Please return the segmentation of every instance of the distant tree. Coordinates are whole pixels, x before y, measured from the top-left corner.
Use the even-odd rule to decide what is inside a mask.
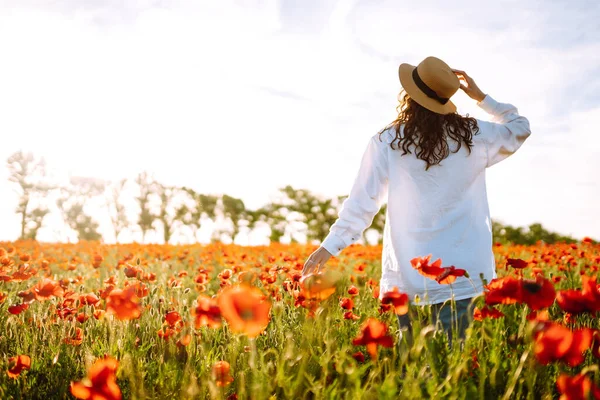
[[[151,178],[147,172],[142,172],[137,177],[135,181],[138,187],[138,193],[136,200],[140,209],[137,223],[142,231],[142,242],[145,242],[147,232],[153,229],[153,224],[156,216],[151,211],[151,197],[154,192],[155,182],[153,178]]]
[[[186,214],[188,214],[188,209],[186,205],[182,203],[182,198],[180,197],[184,192],[180,189],[175,187],[163,185],[159,183],[155,183],[154,187],[159,201],[158,213],[154,217],[154,222],[160,222],[163,232],[164,243],[169,243],[170,240],[178,223],[182,223]]]
[[[340,197],[333,199],[318,196],[305,189],[295,189],[289,185],[279,190],[284,194],[287,199],[285,206],[289,211],[298,213],[302,216],[301,219],[307,226],[306,235],[308,241],[315,240],[323,240],[329,232],[329,228],[336,220],[338,216],[337,211],[340,205]]]
[[[492,220],[492,234],[494,242],[504,244],[512,244],[531,245],[535,244],[539,241],[549,244],[553,244],[558,242],[573,243],[577,241],[577,240],[569,236],[558,234],[559,233],[549,231],[543,227],[541,223],[534,223],[526,227],[514,227],[510,225],[505,225],[498,221]]]
[[[190,188],[185,187],[181,189],[186,192],[191,199],[191,203],[188,207],[188,212],[183,218],[183,224],[191,227],[194,231],[194,238],[197,238],[197,234],[201,227],[203,218],[215,219],[215,211],[218,200],[218,196],[201,194],[196,192]]]
[[[121,200],[121,196],[127,184],[126,178],[110,184],[107,188],[106,207],[107,207],[114,232],[117,244],[119,236],[123,231],[129,227],[130,223],[126,214],[126,208]]]
[[[231,235],[232,242],[239,232],[240,228],[240,222],[247,219],[247,211],[243,201],[240,199],[227,195],[223,195],[221,198],[221,204],[223,216],[231,222],[233,227],[233,231]]]
[[[105,191],[106,183],[98,179],[83,177],[71,177],[68,186],[61,187],[57,205],[62,214],[64,220],[67,225],[76,232],[78,240],[99,240],[103,238],[98,231],[99,225],[85,210],[85,205],[89,203],[92,199],[99,197]]]
[[[285,234],[288,223],[286,218],[289,212],[287,208],[271,202],[256,210],[247,211],[247,216],[249,223],[249,228],[254,229],[260,221],[268,225],[270,229],[270,234],[269,238],[271,242],[279,242]]]
[[[21,216],[21,228],[20,239],[36,239],[39,230],[43,224],[44,219],[49,212],[45,206],[32,204],[32,200],[36,198],[41,201],[47,194],[53,188],[41,182],[46,175],[44,158],[37,160],[32,153],[26,153],[19,151],[10,156],[7,160],[7,164],[9,171],[9,180],[17,184],[20,188],[17,192],[19,196],[19,202],[15,211]]]

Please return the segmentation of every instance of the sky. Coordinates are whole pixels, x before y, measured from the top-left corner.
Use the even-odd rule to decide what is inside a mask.
[[[512,225],[524,226],[536,222],[567,235],[600,239],[600,135],[600,3],[596,1],[501,0],[493,2],[469,1],[299,0],[51,0],[0,0],[0,161],[0,241],[17,239],[21,227],[14,211],[18,200],[4,160],[20,149],[42,157],[56,176],[86,176],[115,181],[148,171],[164,184],[188,186],[202,193],[225,193],[243,199],[250,209],[266,204],[279,188],[288,184],[327,196],[347,195],[369,138],[394,119],[400,85],[396,72],[400,63],[416,64],[431,54],[472,75],[483,91],[499,101],[514,104],[530,122],[533,134],[516,154],[486,171],[491,217]],[[459,112],[483,119],[489,118],[460,90],[453,98]],[[63,240],[59,222],[50,219],[39,235],[42,240]]]

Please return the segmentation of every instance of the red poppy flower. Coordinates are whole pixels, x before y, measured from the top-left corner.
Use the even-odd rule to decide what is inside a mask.
[[[422,275],[428,278],[435,280],[440,284],[450,284],[454,282],[458,276],[468,276],[467,272],[463,269],[459,269],[454,266],[446,267],[441,267],[442,261],[439,257],[433,264],[429,264],[432,254],[427,255],[429,256],[421,257],[416,257],[411,260],[411,265]]]
[[[24,369],[30,370],[31,364],[31,360],[29,356],[25,355],[20,355],[15,357],[11,357],[9,360],[9,368],[7,373],[10,378],[17,378]]]
[[[357,320],[361,318],[357,315],[356,315],[351,311],[348,311],[343,314],[344,319],[354,320]]]
[[[413,268],[415,269],[422,275],[429,278],[434,279],[443,272],[442,266],[442,260],[439,258],[430,265],[429,263],[432,256],[432,253],[424,257],[415,257],[410,261]]]
[[[454,282],[457,277],[467,276],[467,272],[463,269],[459,269],[454,266],[444,267],[442,273],[435,277],[435,280],[440,284],[449,284]]]
[[[96,360],[88,372],[88,377],[79,382],[71,382],[70,387],[71,394],[77,398],[82,399],[86,399],[121,400],[122,396],[120,389],[116,382],[116,370],[118,366],[118,361],[112,358],[109,357]]]
[[[182,319],[180,315],[177,311],[170,311],[166,313],[165,318],[165,322],[170,326],[168,327],[174,328],[178,325],[183,325],[183,323]]]
[[[53,296],[60,297],[64,295],[64,291],[58,282],[48,278],[44,278],[33,287],[31,289],[35,297],[38,301],[42,301],[49,300]]]
[[[394,310],[397,315],[404,315],[408,312],[409,304],[409,299],[407,293],[400,293],[397,287],[394,286],[392,290],[387,292],[383,294],[381,301],[382,304],[388,305],[392,305]]]
[[[29,308],[29,304],[25,303],[21,303],[23,304],[13,305],[8,307],[8,312],[11,314],[16,315],[21,313]]]
[[[302,277],[299,282],[301,286],[302,292],[305,298],[321,301],[326,299],[336,291],[336,283],[341,278],[341,274],[339,272],[332,270],[326,270],[323,272],[318,272],[309,274]]]
[[[349,295],[354,296],[358,295],[359,291],[359,289],[355,286],[353,285],[349,287],[348,291],[347,291]]]
[[[521,259],[517,259],[509,258],[507,260],[507,265],[513,268],[518,269],[522,269],[528,266],[529,263],[528,262]]]
[[[552,282],[538,275],[535,280],[520,279],[509,276],[501,278],[495,278],[486,286],[485,301],[487,305],[525,303],[533,310],[549,307],[554,303],[556,293]]]
[[[255,287],[244,284],[226,287],[217,299],[222,315],[227,321],[231,330],[234,332],[243,333],[250,337],[256,337],[265,330],[270,320],[270,315],[271,303],[263,294],[261,290]]]
[[[190,334],[186,334],[179,338],[179,339],[176,344],[180,347],[182,346],[186,346],[190,344],[192,338]]]
[[[100,300],[96,294],[92,293],[87,293],[89,294],[84,294],[79,296],[79,298],[80,304],[85,305],[96,305]]]
[[[480,309],[477,307],[475,307],[473,315],[474,320],[479,321],[483,321],[483,319],[488,318],[497,319],[505,316],[502,312],[492,307],[484,306],[484,307]]]
[[[341,308],[348,310],[352,310],[352,309],[354,306],[354,304],[351,298],[341,298],[339,303]]]
[[[365,361],[365,357],[363,353],[360,351],[358,351],[354,353],[353,352],[352,356],[354,359],[360,363],[362,363]]]
[[[593,313],[600,311],[600,292],[596,283],[596,277],[590,277],[586,275],[582,275],[582,290],[576,290],[572,289],[559,291],[557,295],[557,303],[564,311],[573,314],[578,314],[586,312]]]
[[[82,344],[83,340],[83,331],[82,329],[77,327],[73,336],[74,337],[69,337],[64,339],[64,342],[71,345],[78,346]]]
[[[230,374],[230,364],[226,361],[217,361],[213,366],[212,373],[218,387],[219,386],[226,386],[230,384],[234,379]]]
[[[559,361],[566,362],[569,366],[573,367],[582,363],[585,357],[583,353],[589,348],[592,342],[593,331],[589,328],[585,328],[572,331],[568,328],[559,324],[552,322],[544,322],[541,329],[534,334],[535,341],[534,350],[536,357],[541,364],[546,365],[553,361]]]
[[[217,328],[221,326],[221,311],[216,300],[205,295],[200,295],[197,300],[197,306],[193,310],[193,315],[195,318],[194,323],[197,330],[203,326],[207,326],[213,328]]]
[[[561,374],[557,379],[556,383],[558,390],[561,394],[560,400],[577,400],[596,399],[600,399],[600,388],[597,387],[588,376],[581,374],[572,377],[566,374]]]
[[[377,344],[386,347],[392,347],[394,343],[392,337],[387,334],[388,327],[385,323],[381,322],[374,318],[368,318],[363,324],[359,336],[352,340],[353,345],[365,345],[369,354],[373,360],[377,360]]]
[[[174,329],[167,327],[163,327],[157,331],[158,336],[165,340],[167,340],[172,336],[173,336],[177,333]]]
[[[106,311],[114,314],[118,320],[127,320],[136,319],[140,317],[142,309],[139,303],[139,299],[135,294],[135,288],[123,290],[119,289],[115,289],[111,291],[107,298],[106,307]]]

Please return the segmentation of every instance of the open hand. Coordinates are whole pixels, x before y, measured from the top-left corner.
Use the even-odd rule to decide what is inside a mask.
[[[302,271],[302,275],[305,276],[312,273],[316,271],[321,271],[322,268],[332,255],[323,247],[319,247],[318,249],[311,254],[305,263]]]
[[[476,84],[474,80],[465,72],[461,70],[453,69],[452,70],[459,78],[460,82],[460,88],[471,98],[479,102],[485,98],[486,94],[484,94]],[[464,86],[462,82],[464,82],[468,85]]]

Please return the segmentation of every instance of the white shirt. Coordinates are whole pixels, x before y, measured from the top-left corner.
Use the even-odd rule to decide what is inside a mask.
[[[518,150],[531,133],[528,119],[518,115],[518,109],[510,104],[499,103],[488,95],[477,105],[493,116],[492,122],[478,120],[479,133],[473,135],[471,155],[463,142],[458,152],[454,153],[457,143],[449,139],[449,156],[425,171],[426,161],[416,158],[413,145],[410,154],[403,155],[396,141],[392,150],[390,144],[395,136],[394,128],[387,129],[380,135],[376,134],[370,138],[351,192],[342,205],[338,217],[321,246],[335,256],[348,246],[360,239],[364,230],[368,228],[384,202],[388,204],[383,237],[382,272],[380,283],[380,297],[395,286],[409,296],[411,303],[415,303],[415,295],[419,295],[419,304],[433,304],[446,301],[454,295],[455,301],[472,297],[484,291],[481,276],[488,282],[496,277],[495,262],[492,247],[491,221],[487,197],[485,175],[486,168],[503,160]],[[411,266],[410,259],[431,254],[431,262],[441,257],[443,267],[454,266],[468,271],[471,279],[459,276],[452,285],[443,285],[421,275]]]

